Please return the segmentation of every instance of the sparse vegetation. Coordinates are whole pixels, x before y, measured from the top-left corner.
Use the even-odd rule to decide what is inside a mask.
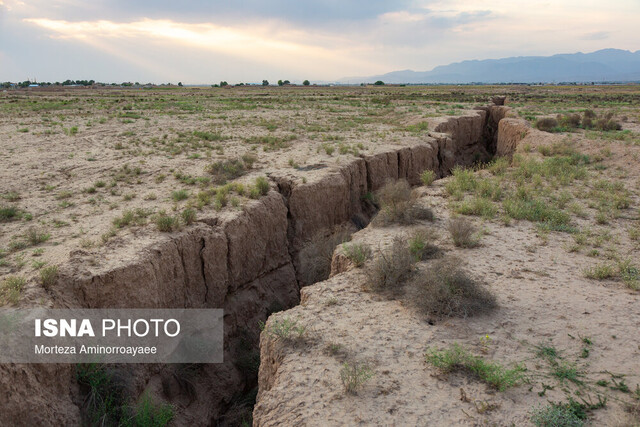
[[[352,361],[343,363],[340,373],[340,377],[346,393],[351,394],[356,394],[364,385],[367,382],[373,377],[373,371],[367,363]]]
[[[392,224],[412,224],[417,221],[424,220],[432,221],[434,217],[433,213],[430,209],[417,204],[410,187],[406,180],[389,181],[376,193],[376,200],[380,203],[381,207],[380,211],[373,221],[374,225],[384,226]]]
[[[58,266],[54,265],[44,267],[40,271],[40,279],[42,284],[45,289],[47,289],[54,285],[57,280],[58,276]]]
[[[23,289],[26,284],[26,280],[24,277],[16,276],[8,276],[1,282],[0,287],[0,305],[4,305],[9,303],[13,304],[17,303],[21,295]]]
[[[427,350],[426,361],[444,373],[459,371],[467,372],[496,389],[500,391],[504,391],[509,388],[517,385],[524,381],[524,366],[518,365],[512,368],[507,368],[495,362],[489,362],[478,356],[473,355],[458,344],[453,344],[448,348],[440,350],[434,349]]]
[[[410,276],[413,270],[415,261],[405,241],[400,237],[396,237],[393,241],[391,247],[388,251],[380,251],[366,272],[368,277],[367,284],[368,288],[377,292],[382,292],[394,294],[400,292],[405,282]]]
[[[464,218],[458,217],[449,221],[448,230],[456,247],[471,248],[476,247],[480,245],[480,238],[475,227],[471,222]]]
[[[370,246],[362,243],[342,243],[342,249],[345,254],[353,264],[356,268],[362,267],[366,261],[370,258],[372,252]]]
[[[486,285],[470,277],[460,266],[461,260],[451,257],[435,261],[430,267],[414,277],[409,286],[408,295],[408,301],[422,313],[434,320],[450,317],[465,317],[490,311],[497,306],[495,297],[486,289]]]

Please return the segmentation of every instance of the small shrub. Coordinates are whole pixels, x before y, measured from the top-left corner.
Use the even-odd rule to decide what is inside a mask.
[[[50,234],[38,229],[34,227],[30,227],[25,233],[25,237],[28,243],[33,246],[48,241],[50,237]]]
[[[583,427],[586,423],[586,415],[583,409],[577,410],[573,405],[565,403],[551,403],[543,407],[540,407],[534,410],[531,416],[531,420],[534,425],[538,427]]]
[[[16,207],[12,206],[0,206],[0,222],[5,222],[10,221],[14,219],[18,219],[20,216],[20,212]]]
[[[408,241],[410,251],[416,261],[427,260],[435,257],[440,253],[440,249],[435,245],[431,243],[435,238],[433,230],[429,228],[421,228],[413,233],[410,237]]]
[[[322,280],[326,280],[330,275],[333,252],[337,246],[350,240],[349,230],[341,228],[333,230],[329,235],[323,232],[319,232],[315,234],[300,252],[299,257],[301,276],[299,279],[301,284],[306,285],[315,283]]]
[[[187,190],[181,189],[182,190],[173,191],[171,195],[172,199],[177,202],[184,200],[186,200],[189,196],[189,194]]]
[[[0,285],[0,304],[4,305],[8,303],[14,304],[18,302],[20,296],[23,289],[26,284],[26,279],[22,277],[18,276],[9,276],[4,279]]]
[[[542,118],[537,120],[536,124],[536,128],[542,131],[548,132],[552,132],[559,124],[557,120],[554,118]]]
[[[185,225],[191,225],[194,221],[195,223],[196,217],[197,215],[195,210],[190,208],[186,208],[188,209],[183,210],[181,214],[181,216],[182,220]]]
[[[229,160],[219,161],[210,164],[204,169],[213,176],[213,182],[216,184],[224,184],[229,180],[233,180],[245,174],[247,169],[247,166],[243,160],[237,159],[233,159]]]
[[[585,270],[584,273],[585,277],[587,278],[599,280],[604,280],[616,277],[616,272],[613,266],[608,264],[600,264]]]
[[[264,333],[273,338],[280,339],[286,341],[293,341],[301,339],[306,332],[306,327],[298,323],[299,322],[288,317],[280,318],[272,319],[267,325],[263,323],[261,324],[261,328]]]
[[[270,188],[269,183],[266,177],[257,177],[255,181],[255,186],[261,195],[266,195],[269,191]]]
[[[159,231],[164,232],[171,232],[178,228],[179,223],[178,218],[174,217],[175,216],[170,216],[163,212],[160,212],[155,219],[155,223]]]
[[[422,182],[424,186],[429,186],[435,181],[436,177],[435,172],[427,169],[428,170],[424,170],[420,176]]]
[[[427,352],[426,357],[427,362],[443,372],[448,373],[456,371],[465,371],[470,373],[499,391],[503,391],[518,384],[524,380],[524,367],[516,365],[514,368],[508,369],[497,363],[485,361],[483,358],[472,355],[458,344],[454,344],[447,349],[440,350],[432,349]]]
[[[475,226],[469,221],[464,218],[455,218],[449,221],[448,230],[456,247],[471,248],[479,246],[480,242]]]
[[[434,216],[432,211],[428,208],[417,205],[412,193],[410,186],[406,180],[398,180],[389,182],[378,191],[375,199],[381,204],[381,210],[374,219],[374,224],[380,226],[384,226],[396,223],[408,225],[420,220],[433,220]]]
[[[54,285],[58,277],[58,266],[53,265],[42,268],[40,271],[40,276],[41,282],[45,289],[47,289]]]
[[[342,246],[344,253],[357,268],[363,266],[367,259],[371,258],[371,249],[368,245],[361,243],[344,243]]]
[[[363,385],[373,377],[373,371],[367,363],[355,362],[349,363],[345,361],[340,371],[340,377],[346,393],[351,394],[356,394],[361,389]]]
[[[412,273],[415,261],[404,239],[400,237],[395,237],[390,250],[386,252],[380,252],[370,267],[367,271],[367,287],[378,292],[383,292],[398,293],[406,281]]]
[[[411,282],[408,294],[410,302],[421,312],[434,320],[438,320],[448,317],[466,317],[492,310],[497,306],[496,299],[486,288],[484,284],[470,277],[460,266],[460,260],[456,258],[450,258],[437,261],[429,269],[415,277]]]

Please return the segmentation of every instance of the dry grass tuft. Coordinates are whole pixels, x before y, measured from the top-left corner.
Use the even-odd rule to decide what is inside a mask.
[[[497,306],[495,297],[485,288],[485,284],[473,279],[459,266],[461,262],[457,257],[451,257],[436,261],[432,267],[418,275],[411,282],[407,294],[410,302],[421,312],[433,320],[438,320],[449,317],[466,317],[492,310]]]
[[[408,225],[413,224],[417,221],[426,220],[432,221],[434,217],[433,212],[428,208],[418,205],[415,198],[412,193],[410,186],[406,180],[402,179],[395,181],[390,181],[377,192],[376,197],[381,206],[381,210],[373,221],[374,225],[381,226],[385,226],[393,224],[399,224]]]
[[[381,252],[375,259],[370,267],[367,271],[367,287],[374,291],[395,294],[400,292],[405,282],[410,276],[413,270],[415,260],[407,244],[404,239],[400,237],[394,238],[390,251]]]
[[[459,247],[470,248],[476,247],[480,245],[480,243],[476,228],[471,222],[464,218],[460,217],[452,219],[449,223],[448,228],[454,242],[455,246]]]

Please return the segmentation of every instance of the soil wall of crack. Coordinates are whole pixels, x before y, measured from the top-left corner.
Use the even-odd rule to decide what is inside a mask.
[[[81,258],[73,259],[63,268],[56,284],[48,289],[58,307],[199,308],[224,308],[225,363],[185,367],[170,365],[127,365],[113,367],[125,373],[133,399],[146,391],[176,405],[176,425],[234,425],[251,410],[252,398],[257,391],[259,325],[270,313],[298,305],[301,287],[328,277],[327,269],[312,270],[320,254],[312,252],[319,239],[331,243],[336,231],[347,234],[367,225],[377,210],[365,195],[378,189],[388,180],[405,179],[412,185],[419,185],[421,172],[430,168],[440,177],[448,175],[455,164],[468,165],[491,158],[495,154],[508,155],[526,129],[520,120],[503,120],[509,110],[505,106],[481,107],[471,115],[444,120],[420,143],[355,159],[344,165],[329,169],[318,178],[306,183],[282,173],[270,174],[275,187],[265,197],[249,203],[243,211],[222,217],[203,218],[196,224],[142,251],[136,259],[97,273],[89,270]],[[0,365],[0,397],[3,401],[0,425],[19,419],[30,425],[73,425],[82,423],[83,394],[75,380],[74,367],[67,365]],[[508,136],[503,142],[501,132]]]

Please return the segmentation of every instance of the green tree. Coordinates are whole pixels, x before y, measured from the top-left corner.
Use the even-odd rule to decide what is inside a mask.
[[[269,84],[268,80],[263,80],[262,82],[262,86],[269,86]]]
[[[220,83],[220,87],[223,87],[228,86],[228,82],[225,81],[221,81]]]
[[[385,83],[383,81],[379,80],[375,82],[374,85],[385,85]]]
[[[304,86],[308,86],[310,85],[310,81],[308,80],[304,80],[303,83]]]
[[[183,86],[182,82],[179,82],[178,85],[179,87],[183,87]]]
[[[280,86],[283,86],[284,84],[283,80],[278,80],[277,84]]]

